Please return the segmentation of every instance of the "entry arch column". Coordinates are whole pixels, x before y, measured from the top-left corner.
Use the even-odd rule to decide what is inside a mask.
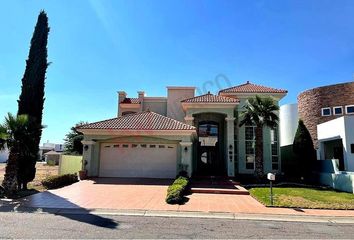
[[[235,175],[234,156],[235,147],[234,144],[234,125],[235,117],[231,117],[229,116],[225,118],[226,124],[227,125],[226,128],[227,132],[226,137],[227,135],[226,144],[226,151],[225,156],[226,154],[227,168],[227,172],[229,177],[233,177]]]
[[[181,161],[182,167],[181,165],[180,170],[184,170],[187,171],[189,177],[191,177],[193,170],[193,163],[192,158],[193,160],[192,147],[193,142],[180,142],[181,154]]]

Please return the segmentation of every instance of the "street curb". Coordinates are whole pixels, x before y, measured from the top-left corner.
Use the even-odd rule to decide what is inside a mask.
[[[2,206],[0,208],[0,212],[36,213],[45,214],[66,215],[79,214],[77,215],[86,214],[118,216],[130,216],[153,217],[187,218],[221,219],[234,220],[272,221],[299,222],[326,223],[349,224],[354,224],[354,217],[326,216],[315,216],[297,215],[275,214],[263,214],[241,213],[211,212],[174,211],[166,211],[144,210],[127,210],[105,209],[57,208],[46,208],[24,207],[13,208]]]

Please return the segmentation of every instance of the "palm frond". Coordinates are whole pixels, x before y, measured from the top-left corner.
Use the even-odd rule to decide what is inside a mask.
[[[273,128],[277,126],[279,119],[276,113],[279,109],[278,105],[276,103],[273,99],[269,97],[263,98],[257,95],[256,94],[255,98],[248,99],[242,109],[241,116],[240,126],[245,125],[266,126]]]

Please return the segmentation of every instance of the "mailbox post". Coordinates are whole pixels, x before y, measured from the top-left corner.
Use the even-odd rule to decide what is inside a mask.
[[[270,201],[272,207],[273,205],[273,195],[272,182],[275,181],[275,174],[271,173],[268,173],[267,176],[267,178],[270,182]]]

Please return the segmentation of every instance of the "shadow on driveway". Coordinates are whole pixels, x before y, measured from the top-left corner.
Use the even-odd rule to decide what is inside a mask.
[[[39,193],[31,196],[31,207],[27,207],[28,201],[27,196],[21,199],[15,200],[0,199],[0,212],[23,212],[27,213],[42,212],[62,216],[69,219],[105,228],[113,229],[117,228],[119,224],[115,221],[109,218],[102,217],[97,215],[91,214],[89,209],[82,208],[74,204],[69,201],[50,192],[46,191],[46,192]],[[36,202],[42,202],[41,206],[36,206]],[[46,202],[47,206],[42,203]],[[54,207],[58,206],[58,208]]]

